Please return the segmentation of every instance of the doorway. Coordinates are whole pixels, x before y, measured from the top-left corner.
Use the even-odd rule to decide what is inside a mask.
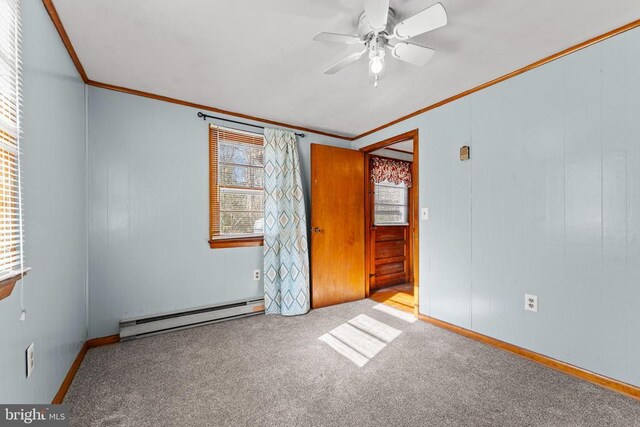
[[[360,148],[365,154],[365,295],[400,310],[418,315],[419,265],[418,247],[419,231],[419,209],[418,152],[419,146],[418,129]]]
[[[375,296],[376,301],[388,303],[395,300],[399,307],[418,316],[419,264],[418,238],[419,234],[418,213],[418,131],[417,129],[357,150],[315,144],[311,144],[311,251],[310,255],[311,283],[311,304],[313,309]],[[376,249],[372,244],[372,225],[375,225],[373,200],[370,194],[370,163],[372,157],[383,157],[375,151],[385,148],[400,149],[392,146],[400,142],[409,147],[414,160],[410,166],[412,183],[406,190],[407,203],[404,228],[401,233],[397,230],[374,230],[379,242],[392,242],[380,245],[388,256],[378,257],[378,266],[370,260]],[[391,286],[376,290],[376,282],[372,287],[370,274],[375,274],[377,266],[379,275],[377,284]],[[407,249],[402,249],[401,257],[397,255],[397,247],[402,246]],[[398,271],[398,263],[402,263],[402,271]]]

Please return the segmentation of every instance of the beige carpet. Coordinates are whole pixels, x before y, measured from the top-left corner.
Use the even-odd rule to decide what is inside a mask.
[[[65,400],[70,405],[72,426],[409,426],[430,425],[514,426],[518,425],[545,426],[640,426],[640,402],[568,376],[516,356],[459,336],[420,321],[411,323],[384,310],[374,309],[377,302],[367,300],[313,311],[302,317],[260,316],[226,322],[89,350]]]

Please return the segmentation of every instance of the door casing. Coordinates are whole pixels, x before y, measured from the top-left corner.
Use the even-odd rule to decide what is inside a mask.
[[[419,222],[420,217],[419,212],[419,133],[418,128],[361,148],[359,149],[365,153],[365,189],[369,188],[368,184],[370,173],[370,153],[374,151],[402,141],[413,139],[412,185],[411,189],[410,202],[409,226],[410,234],[409,244],[410,270],[414,285],[414,315],[418,316],[419,310]],[[373,207],[371,198],[366,193],[365,202],[365,292],[366,297],[370,297],[370,278],[371,270],[369,261],[371,256],[372,247],[371,242],[372,211]]]

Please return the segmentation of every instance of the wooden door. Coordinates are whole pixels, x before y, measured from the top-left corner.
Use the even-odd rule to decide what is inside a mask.
[[[410,283],[409,260],[409,226],[374,226],[371,232],[372,244],[373,246],[371,264],[371,276],[370,289],[375,290],[385,287],[400,284]]]
[[[364,154],[358,151],[315,144],[311,144],[311,273],[312,307],[317,308],[365,298],[365,226],[364,201],[365,197],[364,178]]]

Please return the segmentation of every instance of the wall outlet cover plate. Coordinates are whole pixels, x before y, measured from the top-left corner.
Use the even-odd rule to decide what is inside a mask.
[[[26,377],[28,378],[30,377],[34,367],[34,343],[31,343],[26,350]]]
[[[525,294],[525,310],[535,312],[539,311],[538,310],[538,299],[537,295]]]

